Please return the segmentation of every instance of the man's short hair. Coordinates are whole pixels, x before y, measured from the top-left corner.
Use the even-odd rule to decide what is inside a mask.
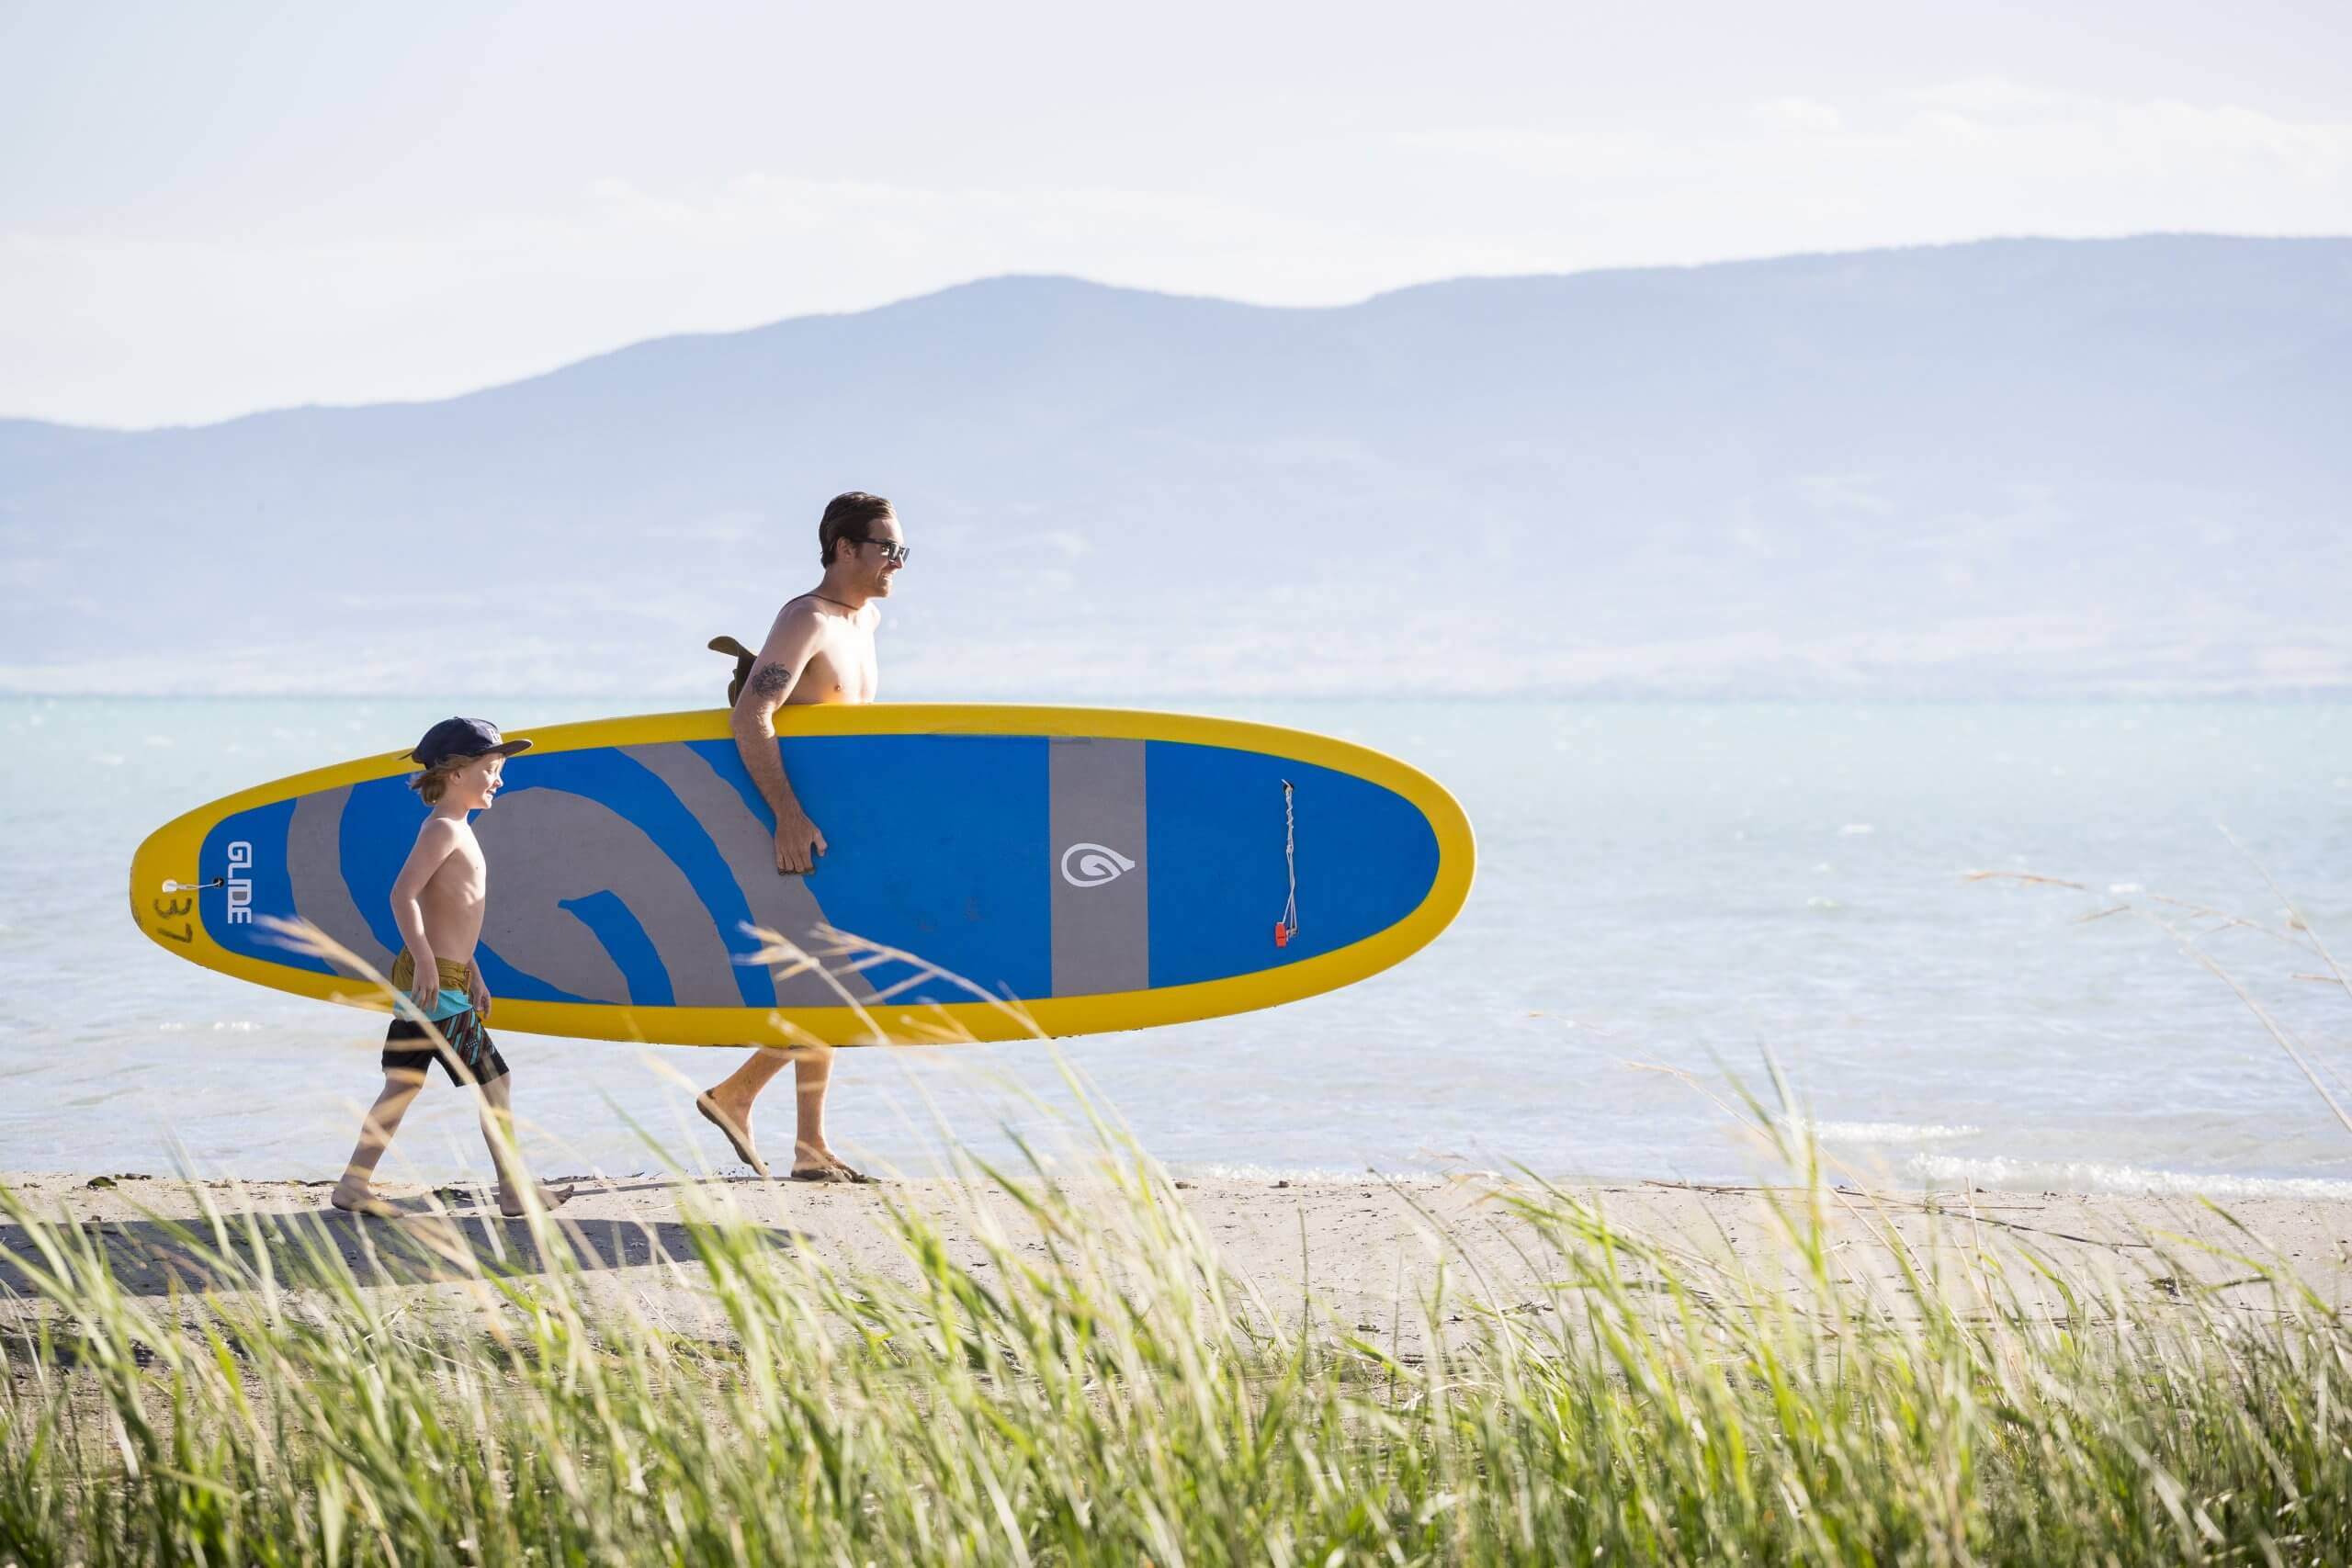
[[[820,524],[820,563],[827,566],[833,564],[837,545],[845,539],[855,545],[869,539],[874,523],[896,517],[888,500],[867,492],[852,491],[837,496],[827,504]]]

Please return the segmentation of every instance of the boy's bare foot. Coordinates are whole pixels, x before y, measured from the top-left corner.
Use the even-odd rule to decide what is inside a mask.
[[[713,1092],[707,1091],[696,1098],[695,1106],[701,1115],[719,1129],[729,1141],[736,1156],[763,1179],[771,1175],[752,1140],[748,1105],[738,1109],[720,1106]]]
[[[392,1202],[377,1196],[368,1188],[353,1188],[339,1182],[330,1193],[329,1201],[334,1209],[367,1217],[388,1219],[402,1217],[405,1212]]]
[[[560,1206],[574,1195],[575,1189],[569,1187],[558,1190],[537,1184],[535,1189],[539,1205],[544,1209],[552,1210]],[[520,1194],[511,1194],[503,1185],[499,1193],[499,1211],[503,1217],[518,1218],[525,1216],[526,1209]]]

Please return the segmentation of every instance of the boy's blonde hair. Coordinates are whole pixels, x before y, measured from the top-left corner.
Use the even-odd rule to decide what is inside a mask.
[[[479,755],[448,758],[409,779],[409,787],[417,792],[427,806],[436,805],[446,792],[450,781],[458,772],[481,760]]]

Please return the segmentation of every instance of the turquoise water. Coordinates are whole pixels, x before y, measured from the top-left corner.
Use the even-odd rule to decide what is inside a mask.
[[[2143,915],[2081,918],[2121,902],[2188,920],[2163,895],[2281,924],[2273,878],[2323,937],[2352,931],[2352,708],[2306,705],[1781,705],[1311,702],[1193,705],[1348,737],[1419,764],[1458,795],[1480,833],[1479,882],[1455,926],[1407,964],[1349,989],[1256,1015],[1067,1043],[844,1055],[837,1069],[831,1125],[836,1145],[906,1169],[925,1168],[946,1136],[999,1154],[1015,1134],[1054,1145],[1069,1134],[1065,1067],[1089,1082],[1155,1154],[1182,1168],[1313,1173],[1525,1166],[1564,1176],[1735,1178],[1756,1165],[1723,1100],[1778,1062],[1835,1156],[1900,1180],[2052,1188],[2352,1192],[2352,1140],[2233,988]],[[243,985],[177,961],[136,935],[123,899],[131,848],[169,816],[252,783],[410,742],[449,702],[164,701],[0,698],[9,768],[0,818],[0,1169],[168,1170],[319,1177],[338,1171],[376,1077],[372,1017]],[[503,1036],[536,1157],[554,1170],[656,1168],[648,1137],[691,1161],[718,1154],[684,1111],[690,1085],[719,1077],[734,1055]],[[2352,998],[2304,978],[2322,963],[2270,935],[2228,929],[2203,948],[2332,1069],[2352,1066]],[[387,1174],[437,1178],[486,1166],[462,1099],[436,1082],[397,1146]],[[456,704],[514,728],[663,705],[514,699]],[[2026,871],[2083,882],[2090,893],[1963,879],[1971,869]],[[769,1142],[782,1148],[788,1101],[776,1094]]]

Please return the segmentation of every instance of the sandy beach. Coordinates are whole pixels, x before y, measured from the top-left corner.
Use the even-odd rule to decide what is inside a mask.
[[[2271,1287],[2254,1276],[2264,1263],[2284,1269],[2333,1305],[2352,1283],[2352,1203],[2269,1197],[2215,1206],[2187,1199],[1978,1190],[1933,1194],[1838,1187],[1822,1194],[1837,1271],[1903,1301],[1902,1259],[1941,1274],[1961,1299],[2002,1297],[2057,1315],[2065,1304],[2045,1291],[2031,1258],[2111,1288],[2120,1306],[2222,1302],[2259,1310]],[[1178,1180],[1171,1189],[1232,1276],[1274,1318],[1422,1345],[1430,1299],[1443,1286],[1439,1322],[1470,1322],[1492,1311],[1548,1311],[1536,1286],[1555,1273],[1532,1227],[1507,1201],[1532,1190],[1467,1177],[1418,1181]],[[678,1334],[725,1337],[727,1328],[706,1294],[685,1220],[692,1214],[745,1226],[853,1277],[910,1280],[916,1271],[890,1220],[899,1205],[933,1220],[953,1260],[986,1269],[990,1230],[1021,1253],[1044,1247],[1028,1214],[1001,1188],[933,1179],[858,1188],[742,1179],[576,1179],[576,1195],[555,1217],[591,1274],[592,1293],[622,1296],[648,1320]],[[526,1277],[544,1267],[526,1223],[500,1218],[484,1188],[387,1188],[415,1217],[364,1222],[327,1207],[324,1182],[219,1181],[17,1172],[0,1178],[32,1215],[67,1221],[104,1247],[116,1278],[131,1295],[160,1296],[205,1285],[207,1269],[173,1227],[202,1228],[207,1205],[233,1217],[232,1247],[247,1251],[244,1215],[272,1250],[322,1236],[371,1287],[435,1295],[481,1266]],[[1788,1268],[1786,1212],[1804,1201],[1802,1189],[1642,1182],[1558,1189],[1626,1233],[1663,1247],[1695,1280]],[[1085,1207],[1119,1224],[1123,1201],[1097,1172],[1057,1178]],[[0,1249],[24,1254],[25,1228],[0,1223]],[[21,1296],[24,1274],[0,1263],[0,1280]]]

